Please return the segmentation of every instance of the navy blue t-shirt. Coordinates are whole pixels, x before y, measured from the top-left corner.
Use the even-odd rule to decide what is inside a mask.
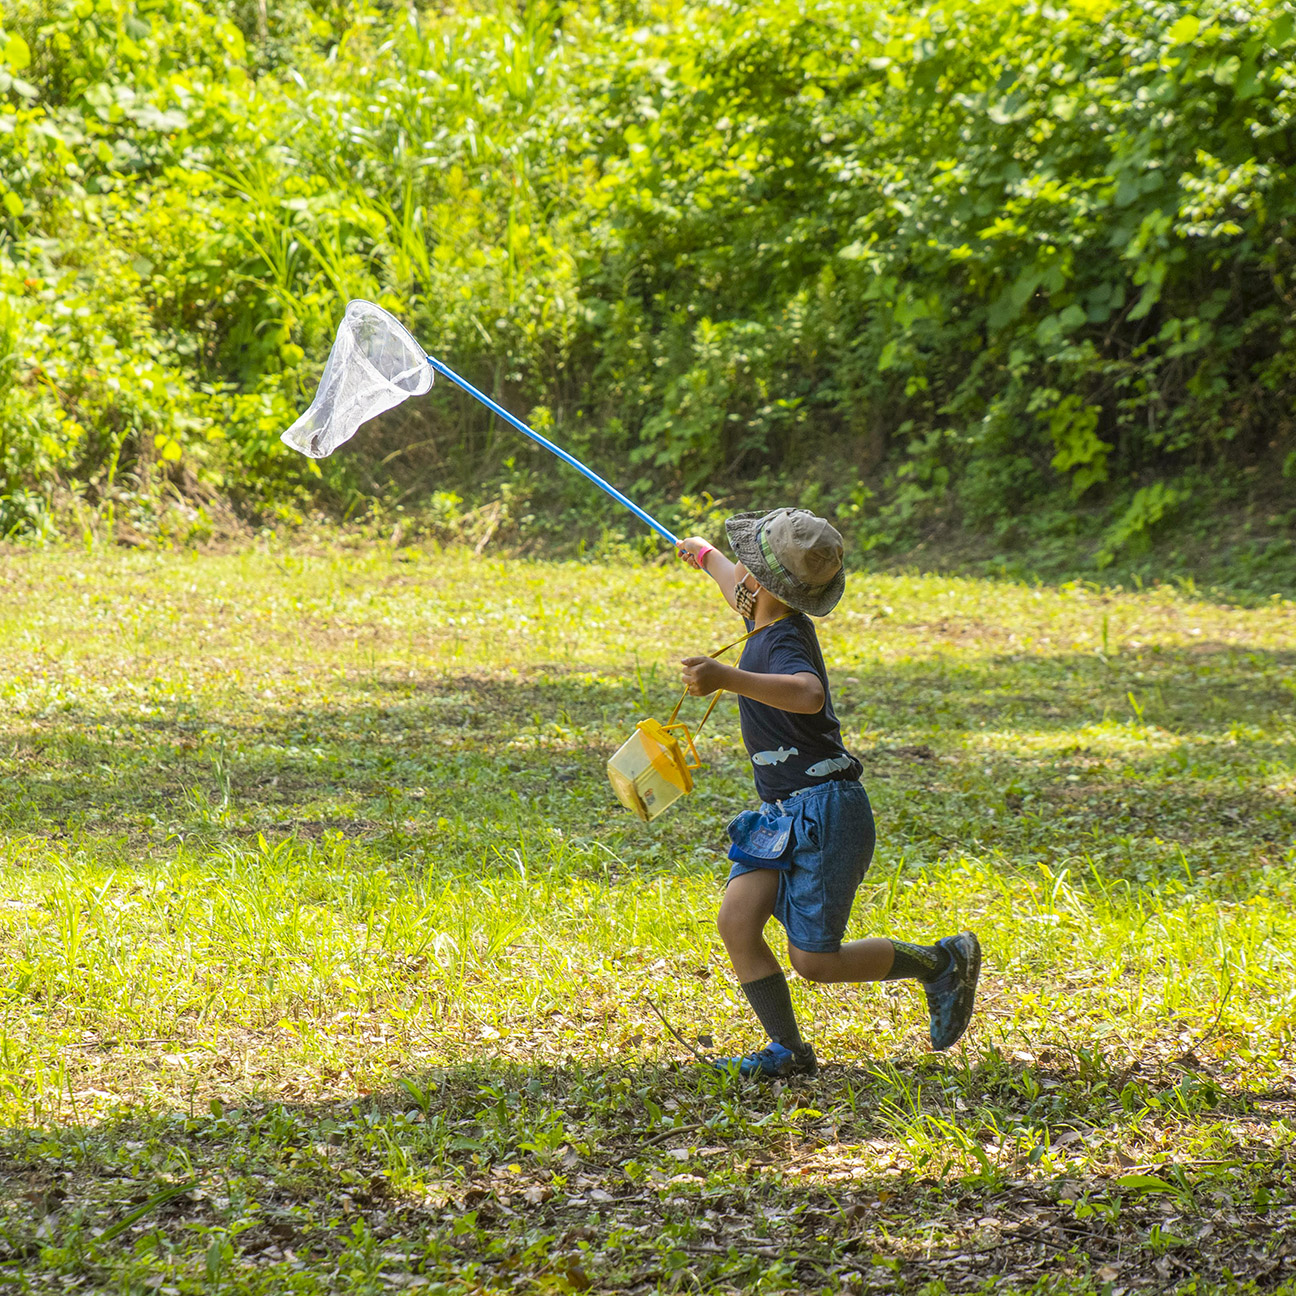
[[[766,802],[778,801],[791,792],[832,780],[859,780],[863,765],[845,750],[831,700],[826,669],[813,624],[807,615],[796,613],[767,626],[746,643],[738,666],[745,671],[764,674],[814,673],[824,686],[824,707],[815,714],[786,712],[742,696],[738,698],[742,736],[752,762],[757,794]]]

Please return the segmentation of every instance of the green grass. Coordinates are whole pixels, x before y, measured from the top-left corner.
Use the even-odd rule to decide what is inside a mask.
[[[720,705],[701,742],[708,764],[693,795],[648,829],[615,805],[603,763],[640,717],[673,705],[679,656],[724,642],[735,628],[702,578],[681,568],[508,561],[338,543],[217,555],[99,552],[10,553],[0,565],[0,1290],[266,1293],[737,1290],[1061,1291],[1272,1290],[1296,1278],[1294,897],[1296,607],[1236,609],[1157,590],[1140,594],[861,574],[821,633],[849,743],[863,758],[881,840],[850,931],[927,938],[973,924],[988,951],[981,1010],[966,1042],[946,1057],[927,1052],[922,999],[911,985],[819,988],[794,980],[794,996],[826,1067],[815,1081],[758,1089],[706,1073],[664,1028],[647,997],[689,1042],[722,1053],[759,1043],[714,931],[728,818],[752,798],[731,700]]]

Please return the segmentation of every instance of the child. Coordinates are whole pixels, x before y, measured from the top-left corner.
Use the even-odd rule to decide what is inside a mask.
[[[739,560],[735,565],[699,536],[680,541],[680,555],[715,579],[727,601],[756,633],[748,640],[737,668],[704,656],[684,658],[682,676],[689,694],[704,696],[723,688],[738,695],[741,727],[762,805],[740,815],[729,825],[732,867],[717,920],[720,933],[744,993],[771,1041],[759,1051],[718,1064],[744,1075],[767,1078],[816,1073],[816,1054],[800,1035],[784,973],[762,933],[772,915],[787,931],[789,962],[802,977],[821,983],[916,979],[925,984],[933,1049],[946,1050],[962,1036],[971,1015],[980,968],[980,944],[969,930],[925,946],[880,937],[841,943],[856,891],[869,865],[876,840],[869,798],[860,782],[862,764],[845,750],[829,693],[827,672],[810,615],[826,616],[839,601],[845,586],[842,537],[828,522],[804,510],[778,509],[766,514],[740,513],[725,522],[728,539]]]

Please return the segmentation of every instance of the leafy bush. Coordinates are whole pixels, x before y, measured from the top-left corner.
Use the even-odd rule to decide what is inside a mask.
[[[915,8],[858,0],[655,3],[430,8],[374,4],[79,0],[50,17],[37,0],[17,0],[0,30],[0,336],[15,339],[0,375],[0,468],[8,495],[82,483],[90,498],[126,471],[142,484],[199,482],[250,500],[477,494],[521,473],[558,518],[595,507],[589,490],[495,428],[487,413],[440,389],[365,433],[366,452],[313,468],[283,451],[276,436],[308,397],[346,297],[366,295],[398,311],[424,342],[514,409],[542,409],[557,438],[648,498],[803,489],[872,539],[894,542],[936,518],[956,519],[1013,544],[1089,528],[1097,562],[1109,562],[1186,507],[1188,486],[1258,468],[1269,492],[1291,493],[1281,465],[1294,463],[1292,243],[1296,20],[1290,5],[1079,0],[1070,7],[950,0]]]

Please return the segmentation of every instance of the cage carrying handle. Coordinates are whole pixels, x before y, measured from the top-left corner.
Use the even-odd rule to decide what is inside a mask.
[[[793,615],[789,611],[708,654],[709,658],[718,658],[732,648],[744,643],[766,628]],[[699,733],[714,709],[720,697],[726,690],[717,688],[705,712],[689,739],[691,746],[693,736]],[[675,725],[680,708],[689,695],[687,687],[674,707],[664,728],[668,729]]]

